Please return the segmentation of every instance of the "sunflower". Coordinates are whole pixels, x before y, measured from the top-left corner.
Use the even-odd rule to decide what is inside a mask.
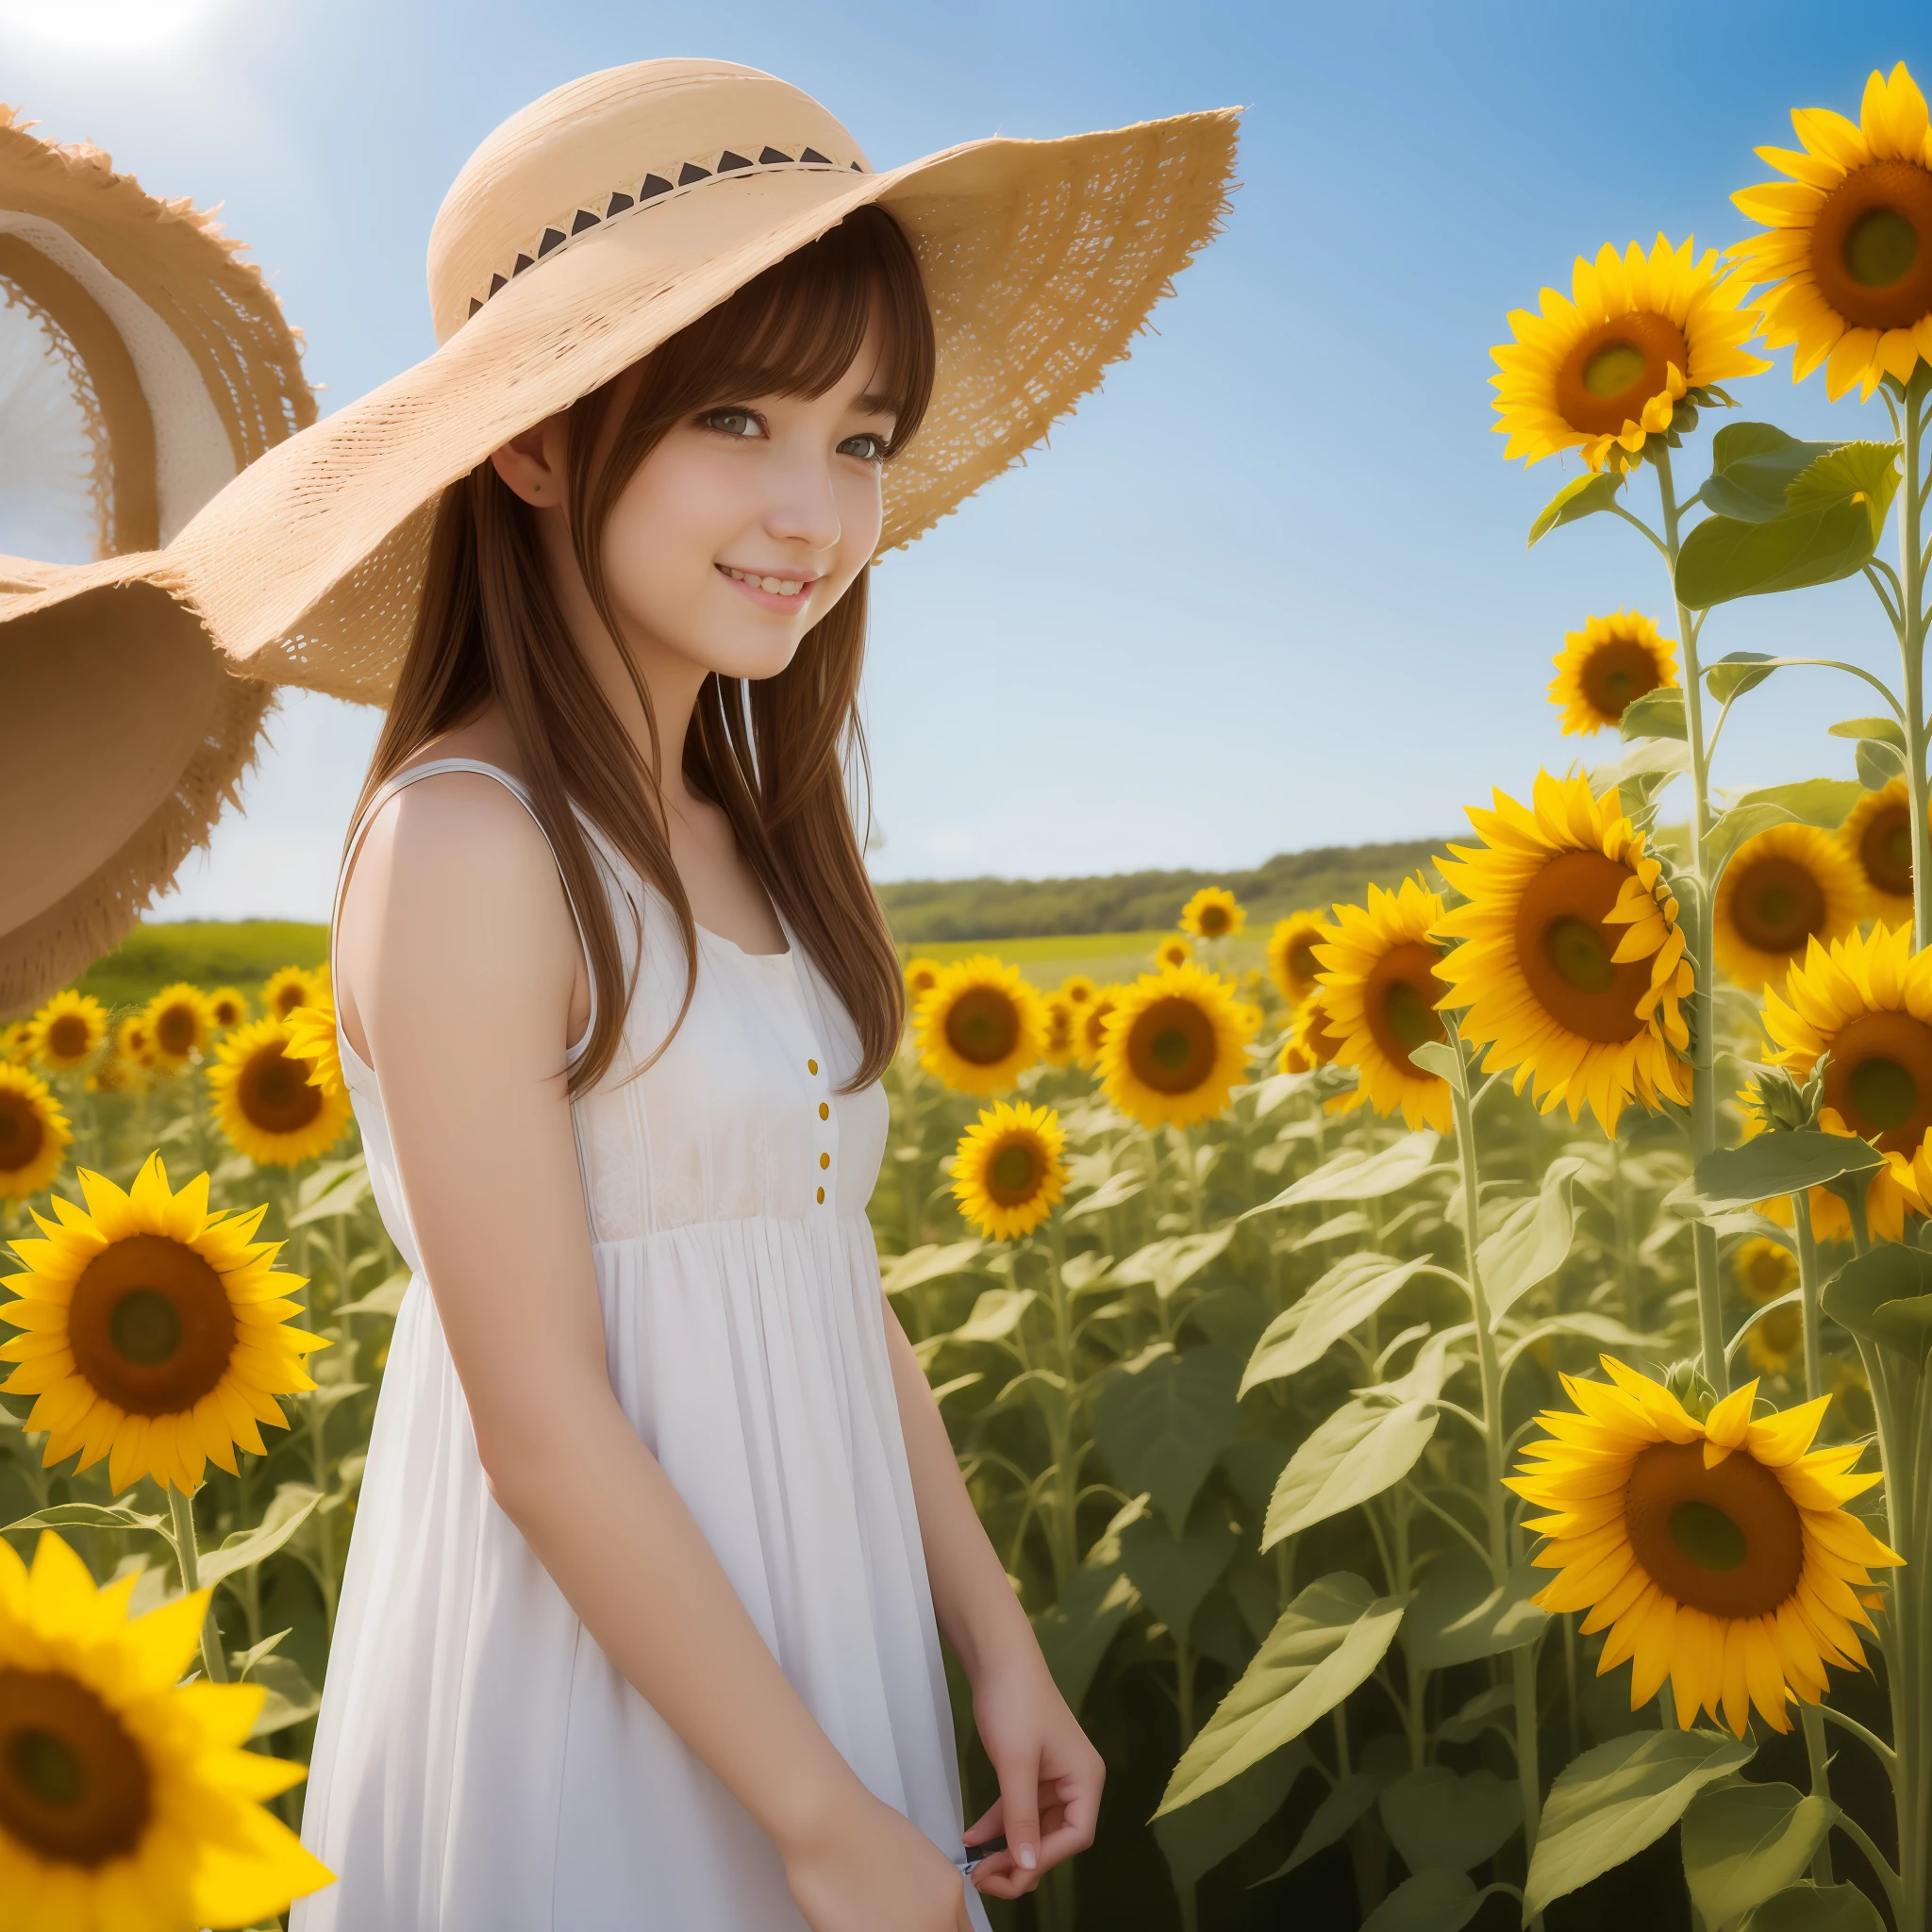
[[[1045,995],[1046,1031],[1041,1056],[1053,1066],[1067,1066],[1076,1058],[1078,1047],[1076,1009],[1060,992]]]
[[[1314,990],[1321,968],[1311,949],[1323,937],[1326,922],[1321,913],[1304,909],[1275,923],[1267,943],[1267,968],[1286,1003],[1295,1007]]]
[[[264,1012],[272,1017],[284,1018],[297,1007],[314,1004],[318,996],[327,990],[325,980],[320,972],[291,965],[278,970],[262,985],[261,999]]]
[[[1437,924],[1438,936],[1458,941],[1437,971],[1454,990],[1444,1007],[1468,1008],[1460,1027],[1466,1041],[1490,1047],[1483,1070],[1515,1067],[1518,1092],[1532,1079],[1542,1112],[1564,1101],[1574,1121],[1587,1103],[1607,1133],[1633,1096],[1648,1107],[1690,1098],[1689,1029],[1681,1008],[1694,985],[1676,905],[1642,839],[1621,812],[1615,787],[1592,801],[1586,778],[1538,774],[1531,809],[1496,791],[1494,811],[1471,807],[1467,813],[1484,845],[1450,847],[1459,861],[1437,860],[1439,871],[1467,900]]]
[[[63,1152],[73,1139],[70,1123],[46,1083],[22,1066],[0,1062],[0,1199],[24,1199],[47,1188],[60,1166]]]
[[[1095,981],[1085,974],[1072,974],[1064,980],[1058,990],[1058,993],[1076,1008],[1084,1008],[1095,999],[1099,991]]]
[[[271,1016],[234,1030],[219,1045],[208,1074],[213,1117],[233,1147],[259,1164],[292,1167],[325,1153],[341,1136],[353,1110],[338,1067],[332,1091],[307,1060],[294,1055],[291,1023]]]
[[[115,1048],[117,1056],[131,1067],[152,1072],[156,1064],[151,1038],[144,1012],[135,1012],[125,1017],[116,1028]]]
[[[1153,952],[1156,971],[1186,964],[1192,957],[1192,949],[1188,940],[1177,933],[1163,939]]]
[[[1678,403],[1727,379],[1759,372],[1770,365],[1742,349],[1757,328],[1757,313],[1737,307],[1745,285],[1735,277],[1719,278],[1715,249],[1697,260],[1690,239],[1674,250],[1661,233],[1648,256],[1635,241],[1622,256],[1606,243],[1593,263],[1576,258],[1570,300],[1550,287],[1541,291],[1541,315],[1513,309],[1508,318],[1514,341],[1490,351],[1498,365],[1495,429],[1508,437],[1505,458],[1524,455],[1529,462],[1575,447],[1590,470],[1631,468],[1649,435],[1669,431]]]
[[[1745,1336],[1745,1352],[1754,1365],[1767,1375],[1787,1374],[1803,1351],[1803,1313],[1795,1305],[1775,1309],[1755,1321]]]
[[[1216,940],[1230,937],[1245,924],[1246,912],[1231,892],[1221,887],[1204,887],[1195,892],[1183,908],[1178,923],[1182,931],[1204,940]]]
[[[1020,1073],[1041,1056],[1046,1034],[1046,1017],[1041,997],[1017,968],[986,955],[976,955],[943,969],[936,984],[918,1002],[915,1018],[918,1050],[923,1064],[949,1086],[969,1092],[988,1093],[1013,1087]]]
[[[1865,896],[1863,915],[1888,925],[1910,925],[1913,915],[1913,873],[1909,803],[1907,780],[1901,775],[1876,791],[1866,791],[1851,809],[1838,836],[1862,881]]]
[[[290,1058],[309,1063],[309,1080],[330,1097],[341,1093],[344,1089],[337,1033],[337,1017],[332,999],[325,993],[318,1004],[295,1008],[285,1021],[288,1039],[285,1051]]]
[[[1653,622],[1641,613],[1621,609],[1607,617],[1587,616],[1583,629],[1564,634],[1564,649],[1553,661],[1558,675],[1548,687],[1548,700],[1562,710],[1560,729],[1564,735],[1589,735],[1618,724],[1629,705],[1651,691],[1678,684],[1674,641],[1661,637]]]
[[[1932,947],[1913,955],[1910,929],[1877,927],[1867,936],[1855,932],[1825,946],[1813,940],[1802,965],[1792,967],[1782,992],[1766,990],[1763,1029],[1777,1050],[1766,1058],[1804,1080],[1827,1051],[1819,1126],[1874,1141],[1887,1159],[1868,1185],[1866,1204],[1871,1234],[1887,1240],[1902,1239],[1906,1210],[1924,1213],[1932,1182]],[[1830,1191],[1814,1188],[1811,1198],[1815,1229],[1822,1237],[1845,1231],[1850,1218]]]
[[[1076,1008],[1076,1058],[1081,1065],[1091,1070],[1097,1070],[1106,1036],[1106,1021],[1115,1008],[1124,990],[1118,983],[1094,989],[1091,998],[1084,1005]]]
[[[1411,1129],[1425,1124],[1446,1134],[1452,1127],[1451,1090],[1441,1076],[1416,1069],[1409,1057],[1415,1047],[1446,1036],[1436,1008],[1449,990],[1438,974],[1441,952],[1427,935],[1442,914],[1442,901],[1414,878],[1403,880],[1394,892],[1370,885],[1367,908],[1341,904],[1314,951],[1324,972],[1323,990],[1327,1033],[1338,1041],[1337,1062],[1358,1070],[1357,1089],[1333,1096],[1325,1107],[1340,1114],[1366,1104],[1384,1116],[1399,1112]]]
[[[937,961],[925,957],[918,957],[908,961],[905,968],[904,977],[908,998],[915,1003],[936,984],[942,969]]]
[[[44,1065],[57,1071],[70,1071],[85,1064],[107,1037],[109,1024],[108,1012],[98,1000],[71,989],[56,993],[33,1016],[28,1024],[27,1049]]]
[[[0,1541],[0,1894],[7,1925],[26,1928],[233,1926],[258,1923],[336,1878],[262,1803],[308,1775],[301,1763],[248,1750],[243,1745],[268,1694],[261,1684],[178,1684],[194,1658],[212,1590],[205,1587],[129,1620],[133,1575],[98,1591],[83,1561],[58,1534],[42,1530],[30,1566]]]
[[[233,1444],[265,1455],[256,1421],[288,1426],[275,1396],[316,1388],[300,1357],[331,1343],[284,1322],[301,1307],[285,1297],[303,1278],[271,1271],[279,1243],[251,1241],[266,1208],[240,1215],[208,1210],[206,1173],[173,1194],[158,1152],[147,1158],[128,1193],[89,1168],[78,1170],[87,1210],[57,1195],[52,1220],[34,1214],[45,1239],[16,1241],[12,1247],[28,1271],[4,1278],[21,1298],[0,1308],[0,1318],[26,1332],[0,1345],[0,1358],[19,1364],[5,1386],[9,1393],[38,1396],[25,1426],[50,1432],[43,1467],[80,1451],[76,1473],[108,1456],[110,1492],[118,1495],[143,1475],[189,1493],[201,1482],[207,1459],[237,1474]]]
[[[1741,1292],[1758,1307],[1774,1302],[1799,1286],[1798,1264],[1790,1250],[1779,1241],[1764,1238],[1752,1238],[1740,1242],[1732,1257],[1733,1273]]]
[[[23,1020],[9,1023],[0,1028],[0,1063],[24,1064],[31,1058],[31,1033],[30,1023]]]
[[[1848,1474],[1863,1445],[1810,1450],[1829,1397],[1753,1421],[1756,1381],[1720,1401],[1701,1424],[1661,1385],[1605,1356],[1609,1384],[1563,1375],[1564,1388],[1581,1413],[1545,1412],[1539,1419],[1551,1434],[1530,1443],[1507,1486],[1550,1514],[1524,1523],[1548,1540],[1533,1561],[1561,1574],[1533,1600],[1550,1612],[1588,1611],[1584,1633],[1608,1628],[1597,1674],[1634,1657],[1630,1707],[1641,1708],[1671,1677],[1679,1726],[1688,1729],[1700,1707],[1743,1737],[1752,1705],[1775,1730],[1789,1730],[1788,1697],[1817,1705],[1826,1686],[1825,1666],[1864,1667],[1856,1624],[1872,1626],[1857,1593],[1871,1587],[1870,1568],[1902,1561],[1841,1506],[1878,1482],[1879,1475]]]
[[[205,1052],[211,1042],[216,1028],[206,993],[184,981],[166,988],[153,997],[143,1015],[154,1064],[163,1072],[179,1071],[195,1054]]]
[[[1119,991],[1117,1006],[1106,1016],[1097,1068],[1105,1093],[1120,1110],[1144,1125],[1187,1125],[1220,1115],[1245,1069],[1245,1050],[1258,1018],[1253,1008],[1237,1000],[1225,981],[1191,962],[1141,977]]]
[[[208,995],[208,1008],[217,1029],[226,1031],[245,1023],[249,1017],[249,1004],[245,995],[234,986],[223,986]]]
[[[1853,930],[1859,921],[1864,896],[1858,873],[1832,834],[1803,824],[1778,824],[1745,841],[1728,860],[1714,901],[1714,949],[1717,961],[1738,983],[1754,991],[1781,979],[1814,938],[1826,943]]]
[[[1875,70],[1868,77],[1857,125],[1827,109],[1794,110],[1790,119],[1803,151],[1757,147],[1758,158],[1789,178],[1737,192],[1731,198],[1741,212],[1769,230],[1732,245],[1745,284],[1765,286],[1763,340],[1773,348],[1794,344],[1793,377],[1800,381],[1824,362],[1827,395],[1835,401],[1857,382],[1865,400],[1886,375],[1907,383],[1922,358],[1932,358],[1932,138],[1924,97],[1901,61],[1888,79]]]
[[[1063,1192],[1067,1175],[1061,1158],[1064,1136],[1056,1112],[1023,1102],[1000,1102],[980,1113],[977,1122],[963,1134],[954,1156],[952,1190],[963,1217],[988,1238],[1007,1240],[1028,1234],[1045,1219]]]
[[[1284,1073],[1305,1073],[1333,1063],[1342,1042],[1329,1032],[1324,991],[1318,987],[1297,1008],[1292,1028],[1277,1058],[1277,1070]]]

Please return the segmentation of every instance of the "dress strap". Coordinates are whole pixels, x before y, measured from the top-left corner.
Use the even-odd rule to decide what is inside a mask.
[[[396,793],[421,779],[447,772],[471,772],[496,780],[516,796],[549,842],[549,835],[538,814],[526,785],[507,771],[483,760],[454,757],[426,761],[392,775],[380,786],[354,824],[340,869],[329,926],[329,966],[333,981],[335,961],[335,938],[343,894],[351,868],[376,813]],[[575,1063],[588,1045],[597,1023],[597,987],[594,974],[589,973],[589,946],[585,943],[583,919],[559,866],[559,882],[563,887],[586,962],[590,994],[590,1016],[582,1035],[567,1049],[566,1065]]]

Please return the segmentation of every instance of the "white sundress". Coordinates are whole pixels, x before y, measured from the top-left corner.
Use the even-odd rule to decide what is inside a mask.
[[[884,1090],[836,1091],[858,1063],[854,1025],[787,925],[788,952],[756,956],[700,927],[696,992],[680,1030],[657,1064],[625,1085],[622,1074],[661,1041],[683,995],[683,953],[670,907],[581,815],[611,891],[641,904],[644,957],[616,1061],[572,1107],[614,1394],[681,1494],[790,1681],[862,1782],[958,1860],[963,1824],[952,1716],[887,1347],[876,1251],[865,1210],[888,1136]],[[466,1402],[413,1239],[375,1074],[338,1038],[382,1222],[412,1273],[400,1307],[374,1420],[306,1789],[302,1842],[339,1877],[291,1908],[294,1932],[804,1932],[775,1847],[728,1790],[608,1660],[487,1486]],[[523,785],[492,765],[449,758],[398,774],[370,803],[441,770],[482,772],[531,803]],[[991,1932],[982,1897],[962,1874],[971,1923]],[[612,901],[629,965],[632,913],[621,896]]]

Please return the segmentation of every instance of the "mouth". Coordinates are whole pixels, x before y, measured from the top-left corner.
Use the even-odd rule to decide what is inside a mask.
[[[817,580],[817,574],[799,574],[789,575],[752,573],[719,563],[713,567],[744,594],[764,608],[790,612],[798,611],[808,603]]]

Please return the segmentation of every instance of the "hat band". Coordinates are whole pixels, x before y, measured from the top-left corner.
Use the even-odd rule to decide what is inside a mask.
[[[792,170],[871,173],[858,159],[842,164],[808,145],[794,156],[769,144],[758,144],[756,158],[733,148],[718,151],[704,161],[690,159],[644,174],[585,205],[580,205],[551,220],[517,252],[508,265],[492,275],[487,290],[470,299],[466,321],[516,277],[582,237],[642,208],[673,199],[718,177]]]

